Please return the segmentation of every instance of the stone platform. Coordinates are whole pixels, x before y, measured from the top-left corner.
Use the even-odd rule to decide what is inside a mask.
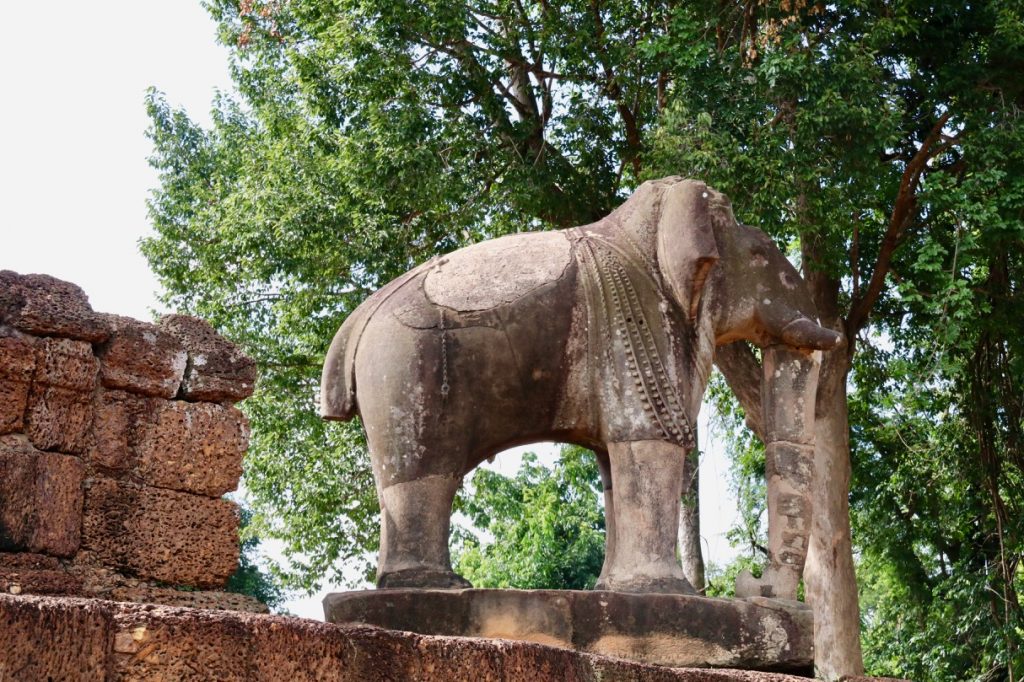
[[[810,610],[801,603],[761,598],[741,599],[716,599],[683,595],[585,591],[468,589],[458,590],[382,589],[329,594],[324,600],[325,620],[337,624],[362,624],[421,634],[490,638],[539,643],[562,648],[671,667],[730,668],[810,674],[813,659],[812,638],[813,621]]]
[[[798,682],[805,679],[783,674],[745,671],[667,668],[525,642],[421,635],[363,626],[340,626],[300,618],[113,602],[93,599],[0,595],[0,618],[4,646],[0,648],[0,680],[65,680],[107,682],[177,681],[266,682],[609,682]]]

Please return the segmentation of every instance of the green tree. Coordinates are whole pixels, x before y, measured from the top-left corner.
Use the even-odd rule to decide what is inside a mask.
[[[595,455],[586,449],[563,445],[559,460],[552,469],[540,464],[535,455],[527,454],[517,474],[511,478],[483,469],[474,474],[470,487],[472,493],[464,495],[457,507],[472,523],[474,527],[454,533],[453,566],[476,587],[534,589],[591,589],[600,573],[604,556],[604,518],[600,500],[602,492]]]
[[[1024,619],[1019,598],[1024,585],[1024,437],[1024,339],[1020,336],[1024,306],[1024,120],[1006,116],[964,140],[964,166],[928,187],[931,230],[915,235],[915,248],[896,261],[897,294],[881,319],[887,341],[865,349],[856,368],[857,390],[853,395],[855,484],[852,502],[860,537],[868,661],[875,670],[922,680],[1018,680],[1024,670]]]
[[[800,259],[823,323],[845,334],[845,349],[825,354],[818,389],[816,462],[820,472],[815,520],[806,573],[808,596],[817,614],[816,643],[818,674],[833,679],[860,670],[859,619],[847,496],[851,476],[847,392],[856,352],[872,329],[868,322],[899,304],[890,276],[901,259],[914,258],[923,236],[945,228],[933,220],[939,205],[935,188],[954,185],[987,164],[988,130],[1016,122],[1021,100],[1020,6],[1004,2],[847,2],[815,4],[794,0],[775,3],[690,2],[677,11],[663,51],[675,55],[677,79],[653,150],[651,172],[672,171],[705,178],[732,198],[739,217],[765,228]],[[741,347],[720,349],[719,363],[755,429],[760,425],[758,373],[753,354]],[[979,197],[958,192],[966,202]]]
[[[342,569],[360,566],[359,577],[372,577],[378,511],[359,425],[327,425],[316,419],[316,388],[325,348],[340,323],[371,291],[419,262],[467,243],[521,229],[585,223],[608,212],[637,181],[647,138],[669,87],[666,57],[650,43],[667,26],[667,2],[571,2],[558,7],[515,0],[416,3],[388,0],[212,0],[208,6],[231,53],[231,69],[238,93],[215,100],[212,129],[203,130],[154,91],[148,97],[154,165],[161,179],[149,205],[155,234],[141,245],[164,288],[169,307],[204,316],[258,360],[262,376],[256,394],[244,404],[254,426],[245,479],[258,534],[283,540],[288,560],[282,571],[290,585],[311,590],[324,579],[343,580]]]

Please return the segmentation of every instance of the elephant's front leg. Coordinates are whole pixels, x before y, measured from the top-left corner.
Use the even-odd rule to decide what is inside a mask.
[[[614,542],[608,544],[605,567],[595,589],[622,591],[695,594],[694,590],[685,577],[675,554],[684,466],[685,448],[661,441],[640,441],[636,442],[610,443],[608,447],[614,503],[606,512],[611,516],[610,525],[615,528]]]
[[[780,346],[770,346],[763,351],[762,405],[766,429],[766,470],[768,525],[768,564],[762,577],[756,579],[746,570],[737,575],[736,597],[761,596],[795,600],[804,567],[811,526],[813,502],[810,490],[814,469],[815,417],[815,398],[820,360],[818,356]]]

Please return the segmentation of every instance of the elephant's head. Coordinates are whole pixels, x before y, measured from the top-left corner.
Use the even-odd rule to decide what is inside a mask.
[[[763,348],[779,344],[808,351],[834,349],[840,342],[840,336],[835,332],[821,327],[814,321],[818,315],[801,276],[769,237],[758,229],[740,224],[735,220],[729,199],[698,181],[682,180],[665,186],[660,202],[656,246],[659,271],[682,310],[694,321],[699,314],[710,315],[716,346],[745,339]],[[706,297],[710,299],[701,309],[701,302]]]
[[[794,599],[805,556],[810,526],[811,502],[809,491],[813,470],[814,414],[820,351],[836,349],[842,342],[840,334],[818,325],[816,310],[802,277],[770,238],[758,229],[737,223],[727,198],[700,182],[683,180],[664,188],[657,234],[657,260],[665,283],[690,321],[712,333],[717,346],[743,339],[763,348],[761,400],[767,458],[770,566],[764,583],[749,582],[737,592]]]

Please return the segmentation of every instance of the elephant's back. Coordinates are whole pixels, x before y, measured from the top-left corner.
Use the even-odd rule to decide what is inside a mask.
[[[430,475],[462,474],[483,459],[513,444],[543,440],[555,431],[570,365],[575,357],[568,342],[577,312],[577,265],[564,233],[540,233],[504,240],[515,248],[494,251],[471,247],[440,264],[440,273],[463,274],[449,290],[439,293],[438,282],[429,279],[437,274],[438,260],[425,264],[400,286],[393,287],[366,324],[355,369],[359,408],[379,479],[391,484]],[[523,262],[526,238],[531,242],[526,252],[565,250],[561,268],[539,268]],[[508,287],[508,280],[530,279],[530,286]],[[494,262],[493,253],[504,253],[506,262]],[[464,252],[472,268],[462,269]]]
[[[520,233],[486,241],[458,250],[442,258],[427,273],[423,285],[426,296],[434,304],[462,312],[485,311],[515,302],[539,288],[561,278],[572,260],[571,246],[565,232],[543,232]]]

